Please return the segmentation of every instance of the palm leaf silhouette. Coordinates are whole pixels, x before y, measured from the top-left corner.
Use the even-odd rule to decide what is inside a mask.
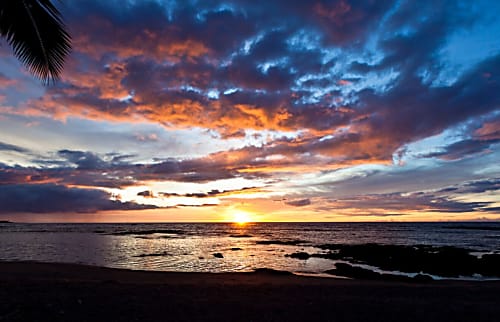
[[[6,39],[9,45],[13,48],[14,54],[27,69],[36,77],[40,79],[46,84],[59,78],[62,71],[64,62],[71,49],[71,38],[65,29],[65,25],[57,8],[52,4],[50,0],[0,0],[0,35]]]

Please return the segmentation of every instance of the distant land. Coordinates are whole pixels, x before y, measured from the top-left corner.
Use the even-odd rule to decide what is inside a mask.
[[[0,224],[13,223],[13,222],[5,220],[0,220]]]

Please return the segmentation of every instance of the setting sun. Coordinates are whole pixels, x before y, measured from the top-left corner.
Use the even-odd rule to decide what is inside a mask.
[[[245,212],[237,212],[233,214],[233,219],[231,220],[235,223],[239,224],[243,224],[247,223],[252,220],[251,219],[249,214]]]

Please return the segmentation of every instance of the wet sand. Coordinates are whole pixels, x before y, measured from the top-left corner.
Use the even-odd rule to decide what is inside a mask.
[[[225,274],[152,272],[124,270],[69,264],[55,264],[24,262],[0,262],[0,321],[497,321],[500,316],[500,282],[439,281],[420,283],[356,280],[296,276],[289,274],[266,271],[254,273],[229,273]]]

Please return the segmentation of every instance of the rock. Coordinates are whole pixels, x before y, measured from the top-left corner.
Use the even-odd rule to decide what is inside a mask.
[[[401,245],[365,244],[332,244],[328,245],[318,245],[320,249],[330,250],[330,253],[324,254],[313,254],[312,257],[317,257],[333,259],[338,259],[375,266],[383,270],[411,273],[419,272],[446,277],[456,277],[460,275],[471,276],[475,273],[482,273],[489,270],[495,266],[495,259],[489,259],[484,260],[485,265],[481,265],[481,260],[470,254],[470,250],[462,248],[449,246],[442,246],[438,247],[426,245],[417,245],[413,246]]]
[[[479,267],[478,273],[479,273],[485,276],[499,277],[500,275],[500,254],[485,254],[479,260],[478,259],[480,268]]]
[[[357,267],[344,263],[336,263],[336,269],[326,271],[326,273],[331,274],[349,277],[357,279],[364,279],[377,280],[381,278],[381,274],[374,272],[370,270],[359,267]]]
[[[287,257],[296,258],[294,259],[306,260],[310,258],[312,256],[306,252],[296,252],[289,255],[284,255]]]
[[[133,256],[134,257],[149,257],[166,256],[171,256],[170,254],[166,252],[161,252],[163,253],[157,253],[145,254],[141,254]]]
[[[413,277],[413,281],[418,282],[429,282],[434,280],[431,276],[422,274],[417,274],[417,275]]]
[[[400,275],[383,273],[383,274],[367,269],[360,267],[353,266],[345,263],[336,263],[336,269],[325,271],[325,273],[339,276],[343,276],[352,278],[356,279],[373,280],[379,280],[401,282],[414,282],[419,281],[404,275]]]

